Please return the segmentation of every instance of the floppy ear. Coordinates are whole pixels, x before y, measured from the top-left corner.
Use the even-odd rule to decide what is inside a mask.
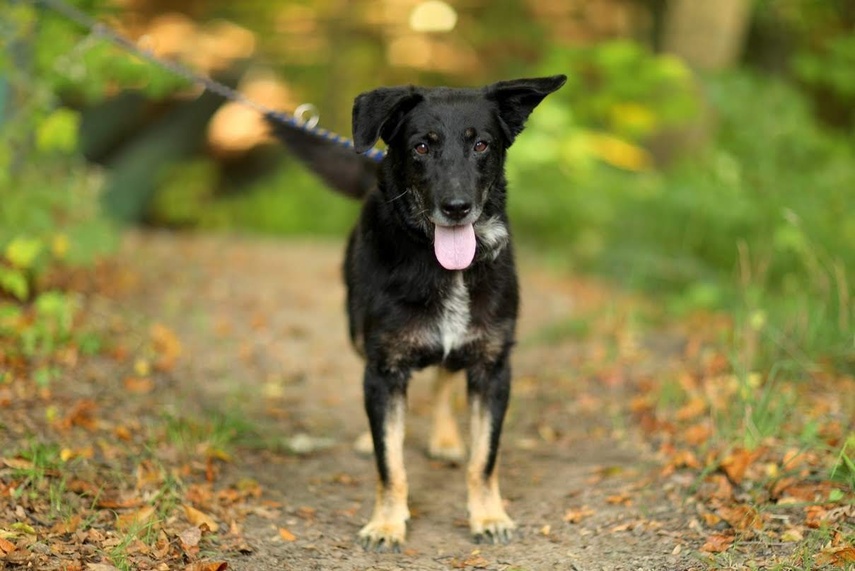
[[[496,102],[499,110],[499,117],[507,136],[509,146],[522,130],[528,117],[535,107],[548,95],[563,86],[567,78],[564,74],[548,77],[520,79],[499,82],[485,87],[485,95],[488,99]]]
[[[403,118],[422,98],[414,86],[402,86],[400,87],[386,87],[360,94],[355,100],[353,108],[352,121],[354,145],[357,152],[362,153],[370,149],[377,141],[381,137],[388,143],[398,129]]]

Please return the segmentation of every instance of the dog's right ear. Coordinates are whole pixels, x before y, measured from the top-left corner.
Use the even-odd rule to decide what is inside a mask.
[[[405,115],[423,99],[414,86],[403,86],[399,87],[386,87],[360,94],[355,100],[353,108],[352,122],[354,145],[357,152],[362,153],[370,149],[381,137],[387,144],[397,131]]]

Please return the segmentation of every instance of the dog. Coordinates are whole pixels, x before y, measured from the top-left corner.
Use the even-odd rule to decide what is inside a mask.
[[[502,427],[509,399],[511,382],[510,353],[514,344],[519,295],[506,203],[507,186],[504,170],[506,154],[536,105],[566,82],[566,75],[503,81],[480,88],[383,87],[357,95],[353,107],[353,145],[358,154],[368,151],[382,138],[388,150],[379,166],[366,159],[356,165],[338,148],[327,162],[319,157],[330,146],[318,140],[307,146],[306,135],[274,123],[274,131],[338,191],[364,199],[361,215],[348,240],[344,265],[350,339],[365,361],[363,390],[378,475],[376,499],[371,519],[358,533],[359,542],[368,550],[400,550],[406,536],[408,484],[403,459],[407,387],[412,371],[436,365],[434,424],[429,449],[431,456],[452,461],[461,461],[465,450],[450,406],[450,385],[464,371],[471,417],[471,443],[466,479],[470,530],[475,542],[508,543],[516,526],[504,508],[499,488],[497,463]]]

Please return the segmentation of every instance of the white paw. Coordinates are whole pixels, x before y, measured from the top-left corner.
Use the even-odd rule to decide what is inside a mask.
[[[470,517],[470,528],[473,538],[476,543],[508,543],[511,539],[513,535],[513,531],[516,527],[515,523],[506,514],[502,513],[494,516]]]
[[[396,520],[380,518],[375,518],[361,529],[358,535],[358,541],[366,550],[379,552],[386,551],[400,552],[402,544],[404,543],[406,534],[406,524],[405,519],[400,519]]]
[[[459,464],[463,462],[466,456],[466,449],[459,438],[437,437],[433,437],[429,443],[428,452],[429,457],[435,459],[455,464]]]
[[[364,432],[354,441],[353,448],[356,453],[365,456],[372,456],[374,451],[372,437],[370,432]]]

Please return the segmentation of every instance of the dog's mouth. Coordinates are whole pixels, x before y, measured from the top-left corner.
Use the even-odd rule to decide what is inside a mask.
[[[448,270],[463,270],[470,266],[475,257],[476,247],[476,239],[473,223],[452,226],[435,224],[434,233],[434,250],[436,258],[442,267]]]

